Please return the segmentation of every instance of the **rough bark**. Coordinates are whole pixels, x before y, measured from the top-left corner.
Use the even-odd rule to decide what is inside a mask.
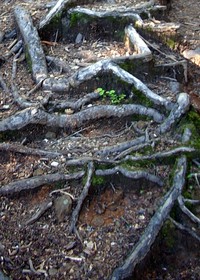
[[[37,30],[34,26],[30,14],[23,8],[19,6],[15,6],[17,7],[14,10],[14,14],[21,34],[25,45],[25,48],[27,59],[32,71],[33,77],[36,82],[37,83],[46,78],[48,73],[47,68],[46,61],[43,49],[42,48],[39,36]]]
[[[138,263],[144,258],[149,251],[151,246],[160,230],[164,222],[167,218],[175,202],[181,193],[185,182],[185,177],[186,173],[187,163],[186,157],[182,157],[178,159],[178,160],[175,172],[171,189],[168,191],[162,200],[161,205],[157,210],[148,225],[145,231],[141,237],[138,242],[134,247],[128,258],[124,261],[123,265],[117,268],[114,272],[111,278],[112,280],[123,279],[130,276],[136,265]]]

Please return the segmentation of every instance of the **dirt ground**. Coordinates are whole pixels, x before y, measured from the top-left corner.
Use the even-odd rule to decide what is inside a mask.
[[[72,209],[83,187],[82,180],[64,183],[53,183],[31,192],[23,192],[13,197],[0,197],[0,270],[13,279],[109,279],[113,269],[120,265],[132,247],[138,240],[156,209],[160,198],[166,190],[150,184],[145,181],[136,181],[133,189],[131,181],[124,181],[119,177],[111,182],[94,182],[82,209],[77,228],[82,242],[73,234],[69,234],[70,214],[62,216],[56,207],[56,203],[50,208],[34,223],[26,224],[42,205],[49,200],[49,194],[56,190],[52,195],[59,201],[59,190],[63,188],[75,198],[72,204]],[[79,156],[92,156],[100,149],[119,143],[131,140],[135,135],[129,119],[124,119],[117,121],[112,120],[90,124],[79,130],[69,131],[37,126],[31,126],[15,133],[0,134],[0,142],[23,144],[30,148],[34,148],[46,150],[65,150],[65,154],[68,158],[75,158]],[[65,163],[65,158],[61,157],[50,160],[44,157],[0,150],[0,187],[16,180],[34,176],[58,172],[70,173],[69,169]],[[17,3],[29,9],[36,25],[48,10],[52,2],[45,0],[30,1],[10,0],[2,0],[0,6],[0,64],[1,74],[9,88],[12,77],[13,55],[6,56],[15,38],[12,34],[15,24],[13,13],[13,8]],[[54,45],[44,39],[43,46],[46,54],[59,57],[68,61],[69,68],[65,71],[68,76],[81,67],[87,66],[93,61],[107,57],[124,54],[124,48],[120,42],[93,41],[90,45],[74,46],[74,42],[68,44],[61,42]],[[182,38],[173,55],[184,55],[186,50],[194,50],[200,46],[200,6],[197,0],[179,0],[172,2],[172,6],[166,17],[171,21],[181,23],[180,34]],[[161,270],[154,268],[153,271],[139,272],[139,279],[198,279],[200,275],[196,268],[200,266],[195,254],[183,265],[178,262],[175,270],[171,271]],[[200,112],[200,62],[199,56],[191,57],[189,61],[189,82],[183,85],[183,89],[190,94],[194,108]],[[26,95],[35,85],[30,73],[25,58],[22,54],[18,63],[16,82],[21,95]],[[12,94],[5,94],[0,88],[0,120],[19,110],[17,106],[12,100]],[[168,84],[163,81],[156,85],[149,81],[148,86],[153,89],[170,95]],[[107,6],[117,5],[128,7],[142,1],[111,1]],[[40,100],[48,93],[39,89],[29,96],[31,100]],[[169,171],[166,165],[161,168],[153,167],[154,172],[159,174],[164,180]],[[49,64],[49,71],[51,75],[58,75],[61,69],[52,69]],[[164,136],[161,149],[170,144]],[[146,126],[145,121],[141,121],[140,126]],[[161,259],[158,265],[164,267]],[[57,99],[66,97],[59,95]],[[183,249],[182,254],[188,255]]]

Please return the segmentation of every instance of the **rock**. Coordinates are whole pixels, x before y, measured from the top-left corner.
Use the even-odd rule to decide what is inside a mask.
[[[197,49],[191,50],[185,50],[182,54],[185,58],[190,60],[195,63],[195,64],[200,65],[200,47],[195,48]]]
[[[83,35],[80,33],[79,32],[75,40],[76,45],[77,44],[80,44],[83,40]]]
[[[72,208],[72,200],[70,196],[66,195],[64,195],[57,197],[54,201],[54,205],[55,209],[56,217],[59,223],[60,222],[64,222],[66,218],[70,213]]]
[[[171,91],[171,92],[176,94],[180,92],[181,92],[181,84],[179,82],[175,81],[170,81],[169,83],[169,87]]]

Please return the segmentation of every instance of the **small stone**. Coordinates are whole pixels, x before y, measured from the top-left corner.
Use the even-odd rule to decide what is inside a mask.
[[[83,35],[80,33],[79,32],[75,40],[76,45],[77,44],[80,44],[83,40]]]
[[[10,105],[6,104],[7,105],[3,105],[2,107],[5,111],[6,110],[10,109]]]
[[[173,93],[177,94],[177,93],[181,92],[181,84],[179,82],[175,81],[170,81],[169,85],[170,89],[172,92]]]
[[[55,211],[58,222],[64,222],[66,218],[70,213],[72,208],[72,200],[70,196],[68,195],[64,195],[57,197],[54,201],[54,203]]]
[[[51,163],[52,168],[53,167],[57,167],[59,164],[59,162],[54,161],[52,162]]]

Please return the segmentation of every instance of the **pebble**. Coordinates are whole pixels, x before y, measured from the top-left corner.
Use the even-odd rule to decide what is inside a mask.
[[[52,168],[53,167],[57,167],[59,164],[59,162],[54,161],[52,162],[51,163]]]
[[[77,44],[80,44],[83,40],[83,35],[80,33],[79,32],[75,40],[76,45]]]

